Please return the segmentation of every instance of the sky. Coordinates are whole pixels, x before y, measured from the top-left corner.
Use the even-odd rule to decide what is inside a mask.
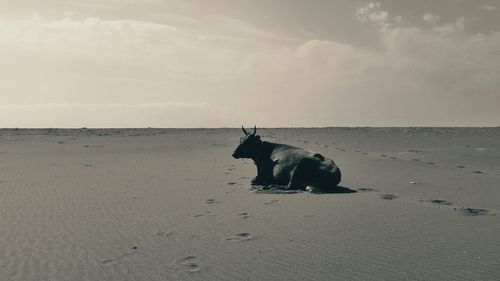
[[[84,0],[0,0],[0,127],[237,127],[242,125],[264,127],[381,126],[500,126],[500,0],[391,0],[367,1],[335,0]]]

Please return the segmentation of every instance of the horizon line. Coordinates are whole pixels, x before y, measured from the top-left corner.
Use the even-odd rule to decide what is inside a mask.
[[[2,127],[0,130],[117,130],[130,129],[134,130],[163,129],[177,129],[181,130],[198,129],[241,129],[241,127]],[[295,126],[281,126],[271,127],[273,126],[258,127],[256,128],[263,129],[318,129],[341,128],[500,128],[500,124],[496,126]]]

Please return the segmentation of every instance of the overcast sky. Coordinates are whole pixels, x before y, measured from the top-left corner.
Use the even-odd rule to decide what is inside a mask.
[[[287,126],[500,126],[500,0],[382,0],[374,2],[342,0],[77,0],[0,0],[0,127],[215,127],[253,125],[264,127]]]

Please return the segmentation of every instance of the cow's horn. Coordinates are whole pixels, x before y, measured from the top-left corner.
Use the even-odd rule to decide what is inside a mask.
[[[242,125],[242,129],[245,134],[249,134],[248,133],[244,128]]]
[[[257,134],[256,133],[256,125],[254,125],[253,135]]]

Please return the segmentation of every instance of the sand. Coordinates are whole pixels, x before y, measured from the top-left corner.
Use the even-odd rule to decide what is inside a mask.
[[[84,130],[0,130],[0,280],[141,280],[498,280],[500,271],[500,128],[330,128],[326,129],[263,129],[257,131],[265,140],[291,144],[316,151],[335,160],[342,170],[342,186],[359,192],[344,194],[257,192],[251,189],[250,180],[256,173],[252,160],[232,159],[231,154],[241,134],[241,129],[159,130],[154,129]]]

